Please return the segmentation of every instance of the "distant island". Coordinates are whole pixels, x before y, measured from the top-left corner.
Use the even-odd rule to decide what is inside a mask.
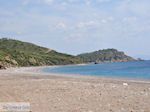
[[[120,62],[135,61],[137,60],[133,58],[129,56],[128,56],[123,52],[121,52],[115,49],[109,49],[101,50],[90,53],[86,53],[75,56],[57,52],[57,51],[47,48],[43,47],[30,43],[12,39],[3,38],[1,39],[0,40],[0,69],[3,69],[9,67],[15,67],[32,66],[36,66],[55,65],[61,65],[74,64],[89,63],[93,62],[97,63],[106,62]]]

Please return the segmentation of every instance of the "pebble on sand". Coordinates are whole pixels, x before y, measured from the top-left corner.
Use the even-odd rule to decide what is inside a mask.
[[[128,83],[123,83],[123,86],[128,86]]]

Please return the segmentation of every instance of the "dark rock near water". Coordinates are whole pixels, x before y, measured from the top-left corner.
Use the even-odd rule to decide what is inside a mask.
[[[139,58],[136,60],[140,61],[144,61],[144,59]]]

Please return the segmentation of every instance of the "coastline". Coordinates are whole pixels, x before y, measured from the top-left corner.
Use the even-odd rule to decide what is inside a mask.
[[[31,67],[11,68],[7,70],[0,70],[0,96],[1,102],[29,102],[31,105],[31,111],[42,112],[40,111],[49,112],[126,112],[130,111],[141,112],[149,112],[150,110],[149,103],[150,105],[150,82],[148,81],[127,80],[121,79],[117,79],[98,77],[89,76],[73,75],[67,75],[48,73],[43,73],[41,70],[45,67],[49,66],[42,67]],[[56,67],[55,65],[51,67]]]
[[[145,83],[150,84],[150,80],[133,78],[127,78],[117,77],[113,77],[97,76],[87,75],[75,74],[71,74],[59,73],[61,74],[57,73],[48,73],[43,71],[44,68],[51,67],[69,66],[76,66],[87,65],[85,64],[78,64],[74,65],[63,65],[47,66],[37,66],[25,67],[9,68],[5,70],[0,70],[0,77],[2,74],[9,75],[7,74],[16,75],[24,74],[36,76],[40,75],[38,76],[45,76],[62,77],[66,78],[64,77],[68,78],[66,77],[73,78],[81,78],[88,79],[103,80],[115,81],[124,82],[141,83]]]

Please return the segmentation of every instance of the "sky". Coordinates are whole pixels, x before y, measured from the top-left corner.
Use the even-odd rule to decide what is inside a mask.
[[[150,0],[0,0],[0,38],[5,37],[30,42],[53,49],[61,52],[76,55],[85,52],[89,52],[101,49],[111,48],[115,48],[122,51],[131,56],[138,58],[150,59]]]

